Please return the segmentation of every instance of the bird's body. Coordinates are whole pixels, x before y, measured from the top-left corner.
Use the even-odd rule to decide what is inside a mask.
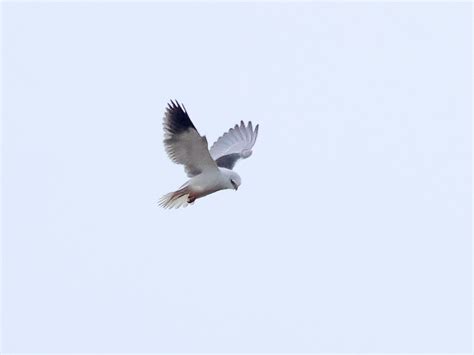
[[[234,188],[230,182],[231,177],[235,177],[235,181],[240,181],[240,176],[236,173],[231,170],[224,168],[218,168],[217,173],[213,171],[206,171],[190,179],[188,182],[192,189],[196,198],[200,198],[212,193],[225,189],[230,189]]]
[[[209,152],[206,138],[198,133],[184,108],[172,101],[168,106],[164,120],[165,140],[164,138],[165,148],[170,158],[176,163],[185,165],[185,170],[190,179],[176,191],[167,194],[161,198],[160,205],[166,208],[186,207],[197,199],[227,188],[237,190],[241,183],[241,177],[231,169],[239,159],[249,157],[258,134],[258,126],[253,130],[251,121],[247,127],[241,122],[241,126],[237,125],[226,133],[216,141]]]

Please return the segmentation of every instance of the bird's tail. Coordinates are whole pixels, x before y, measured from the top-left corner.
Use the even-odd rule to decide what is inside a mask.
[[[188,186],[184,186],[178,190],[167,194],[162,197],[158,202],[161,207],[168,209],[183,207],[187,206],[194,203],[194,198],[190,197],[191,191]],[[191,201],[193,202],[188,202]]]

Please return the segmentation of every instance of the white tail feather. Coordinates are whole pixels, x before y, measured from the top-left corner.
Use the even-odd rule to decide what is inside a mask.
[[[186,207],[189,205],[188,200],[190,192],[187,186],[176,191],[168,193],[162,197],[159,201],[159,205],[164,208],[169,209],[182,207]]]

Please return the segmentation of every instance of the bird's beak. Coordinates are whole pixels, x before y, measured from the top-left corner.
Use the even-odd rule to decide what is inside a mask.
[[[238,189],[238,186],[236,184],[234,187],[235,191],[239,190]]]

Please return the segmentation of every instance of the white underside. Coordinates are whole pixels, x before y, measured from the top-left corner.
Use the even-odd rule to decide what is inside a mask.
[[[199,198],[224,189],[234,188],[230,182],[230,176],[236,175],[236,173],[224,168],[219,168],[216,170],[206,171],[192,178],[182,186],[180,190],[185,189],[192,191],[193,195]],[[176,192],[172,192],[165,195],[160,199],[159,204],[166,208],[172,208],[187,207],[188,204],[189,192],[176,197]]]

